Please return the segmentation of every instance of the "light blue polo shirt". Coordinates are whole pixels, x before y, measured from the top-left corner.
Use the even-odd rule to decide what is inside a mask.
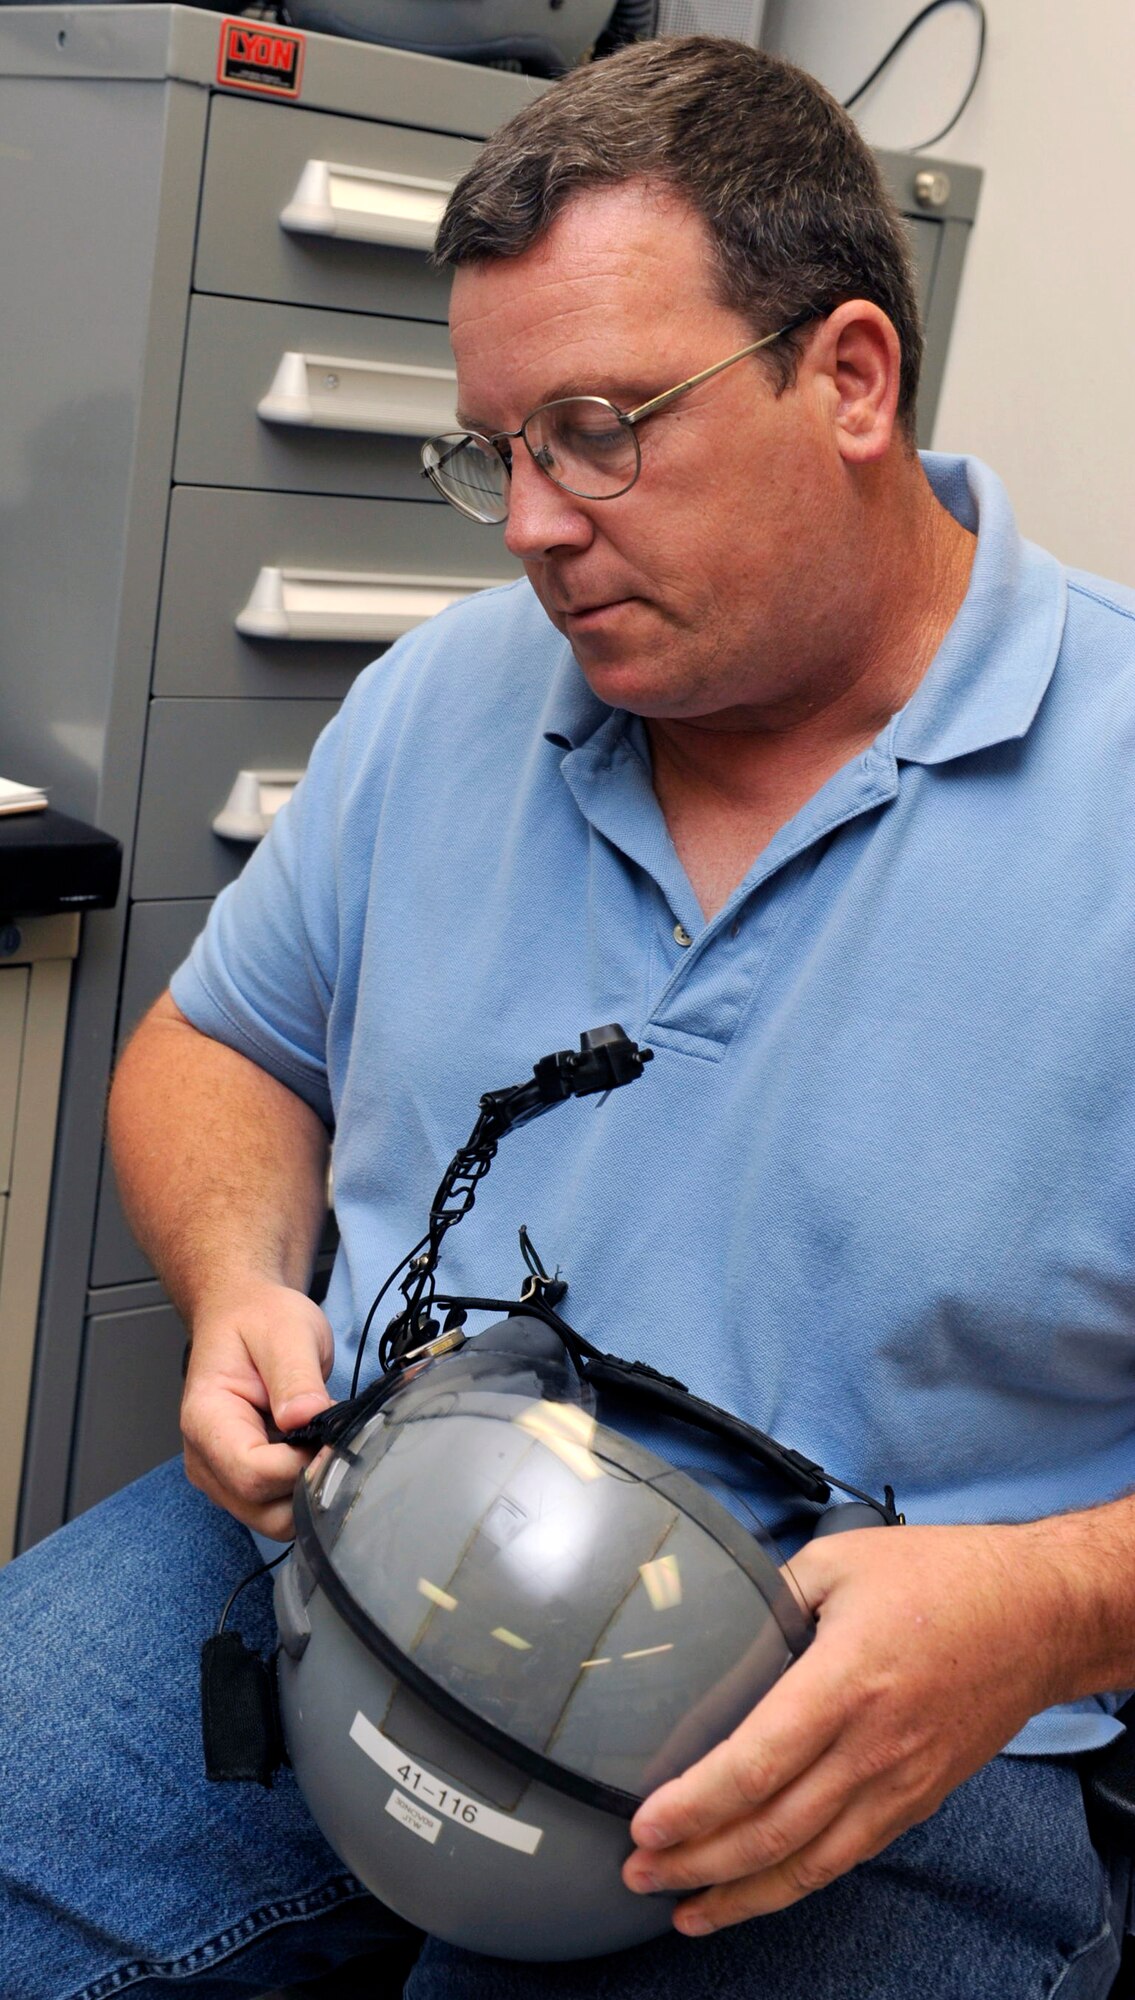
[[[333,1388],[345,1394],[354,1339],[376,1288],[422,1232],[434,1187],[475,1120],[480,1092],[526,1078],[536,1058],[613,1019],[656,1052],[639,1083],[559,1109],[505,1140],[471,1214],[446,1238],[443,1288],[514,1296],[522,1279],[517,1226],[570,1283],[564,1312],[609,1351],[645,1359],[875,1494],[889,1481],[912,1521],[1021,1520],[1113,1497],[1135,1483],[1135,853],[1135,599],[1021,541],[1000,483],[978,462],[930,457],[925,464],[941,500],[980,537],[968,596],[910,703],[782,828],[713,922],[704,922],[655,800],[642,723],[598,702],[524,581],[469,600],[402,640],[361,677],[313,754],[308,775],[173,981],[175,999],[192,1021],[270,1069],[335,1127],[335,1198],[342,1240],[326,1304],[340,1344]],[[1036,1717],[1014,1746],[1039,1751],[1085,1749],[1114,1733],[1101,1704]],[[779,1529],[784,1496],[753,1488],[754,1504]]]

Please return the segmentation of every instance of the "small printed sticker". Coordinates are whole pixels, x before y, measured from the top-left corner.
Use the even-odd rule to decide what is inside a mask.
[[[300,91],[304,57],[305,36],[301,33],[237,18],[226,18],[222,21],[217,66],[217,82],[224,85],[279,97],[297,98]]]
[[[384,1772],[404,1788],[404,1794],[395,1793],[409,1811],[422,1811],[418,1801],[425,1800],[445,1822],[490,1839],[521,1853],[534,1854],[542,1841],[543,1829],[507,1815],[454,1788],[448,1781],[414,1762],[393,1740],[382,1733],[359,1710],[349,1730],[351,1740]],[[386,1810],[409,1826],[410,1822],[388,1800]],[[439,1827],[432,1814],[423,1811],[423,1820]],[[437,1833],[425,1832],[422,1836],[434,1840]],[[419,1826],[411,1826],[412,1831],[423,1832]]]
[[[418,1806],[396,1788],[387,1800],[385,1810],[411,1832],[430,1843],[435,1843],[442,1828],[442,1821]]]

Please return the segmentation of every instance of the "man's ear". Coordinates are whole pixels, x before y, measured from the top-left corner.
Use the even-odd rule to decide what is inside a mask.
[[[897,334],[888,316],[870,301],[854,300],[843,303],[822,323],[808,349],[808,363],[814,368],[839,452],[848,465],[867,465],[885,456],[894,434],[900,383],[901,353]]]

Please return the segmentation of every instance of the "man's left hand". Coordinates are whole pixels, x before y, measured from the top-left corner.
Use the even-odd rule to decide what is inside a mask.
[[[792,1574],[818,1620],[817,1638],[729,1738],[643,1802],[630,1827],[637,1849],[624,1866],[624,1880],[633,1890],[693,1893],[675,1912],[675,1927],[691,1937],[788,1906],[882,1850],[904,1830],[931,1815],[949,1792],[1003,1747],[1031,1714],[1060,1698],[1056,1670],[1061,1620],[1058,1580],[1026,1528],[903,1527],[859,1530],[811,1542],[791,1561]]]

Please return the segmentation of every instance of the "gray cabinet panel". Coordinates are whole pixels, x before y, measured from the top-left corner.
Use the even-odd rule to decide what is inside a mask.
[[[924,319],[925,352],[917,408],[917,436],[920,447],[930,448],[967,237],[975,215],[982,179],[980,168],[944,161],[922,154],[905,154],[876,150],[876,161],[906,226],[913,253],[918,296]]]
[[[223,808],[240,769],[303,769],[317,736],[337,711],[335,701],[270,701],[157,700],[152,703],[143,775],[132,888],[135,899],[211,897],[238,875],[251,850],[247,845],[221,838],[212,831],[212,820]]]
[[[187,955],[207,919],[211,903],[206,899],[135,903],[131,912],[123,974],[118,1027],[118,1047],[120,1051],[142,1016],[167,985],[173,972]]]
[[[177,1453],[181,1445],[178,1423],[185,1333],[174,1307],[170,1305],[94,1316],[89,1322],[79,1398],[74,1452],[67,1511],[71,1518]]]
[[[292,232],[279,222],[309,159],[453,182],[476,157],[476,144],[436,134],[296,109],[282,118],[277,106],[217,97],[212,102],[195,276],[197,290],[447,322],[449,275],[432,268],[424,251]]]
[[[191,307],[175,471],[178,483],[383,496],[447,507],[443,500],[429,501],[429,487],[420,470],[419,438],[267,422],[257,415],[258,403],[270,391],[285,353],[307,353],[345,361],[376,362],[453,369],[446,330],[415,322],[198,296]],[[445,429],[445,419],[426,428]]]
[[[342,697],[359,670],[383,648],[377,643],[248,639],[235,631],[234,620],[247,601],[263,565],[345,572],[374,572],[498,579],[522,573],[497,532],[462,518],[454,509],[377,500],[181,487],[173,494],[154,676],[155,695],[290,696]]]
[[[131,915],[120,1006],[118,1046],[122,1048],[139,1019],[164,988],[206,921],[210,905],[207,899],[134,904]],[[121,1207],[108,1151],[103,1156],[90,1281],[96,1287],[134,1282],[152,1277],[152,1267],[132,1235]]]

